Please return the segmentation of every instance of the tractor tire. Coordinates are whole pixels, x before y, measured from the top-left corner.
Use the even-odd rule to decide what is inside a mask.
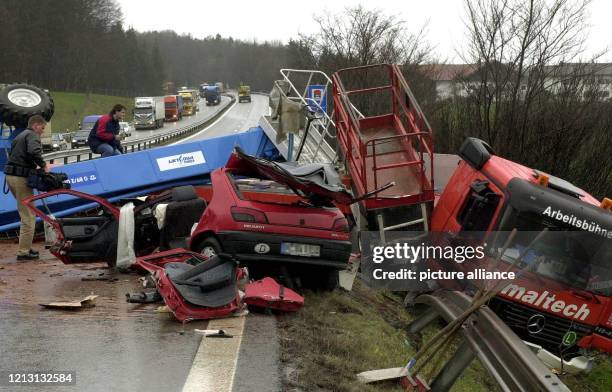
[[[0,117],[5,124],[17,128],[23,128],[27,127],[28,119],[34,115],[41,115],[46,121],[50,120],[54,112],[54,104],[53,100],[49,94],[40,88],[26,84],[12,84],[0,91]]]

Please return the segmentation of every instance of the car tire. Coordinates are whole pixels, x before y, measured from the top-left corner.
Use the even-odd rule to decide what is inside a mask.
[[[326,272],[325,276],[325,280],[321,283],[321,288],[326,291],[331,291],[335,290],[338,286],[339,284],[339,271],[336,269],[328,269]]]
[[[220,244],[215,237],[208,237],[199,243],[197,248],[197,252],[205,256],[209,257],[220,254],[222,252],[222,248]]]
[[[41,115],[46,121],[50,120],[54,112],[54,101],[48,93],[37,87],[26,84],[13,84],[6,87],[0,91],[0,116],[5,124],[17,128],[25,128],[30,117],[37,114]]]

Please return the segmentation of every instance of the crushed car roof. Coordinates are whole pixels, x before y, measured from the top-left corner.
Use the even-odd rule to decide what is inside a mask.
[[[307,198],[315,205],[332,205],[334,201],[339,204],[351,204],[355,201],[352,196],[344,187],[336,170],[329,164],[323,164],[315,163],[302,165],[292,162],[281,163],[251,156],[243,152],[239,147],[235,147],[225,167],[240,174],[257,176],[275,181],[286,185],[299,194]]]

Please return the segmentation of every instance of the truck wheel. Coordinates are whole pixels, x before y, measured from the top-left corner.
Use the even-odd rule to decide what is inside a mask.
[[[30,117],[37,114],[42,115],[46,122],[50,120],[54,112],[54,104],[53,100],[49,94],[40,88],[26,84],[12,84],[0,91],[0,117],[7,125],[19,128],[25,128]]]
[[[210,257],[217,255],[222,252],[222,248],[218,241],[213,237],[207,237],[199,244],[196,250],[200,253],[205,256]]]

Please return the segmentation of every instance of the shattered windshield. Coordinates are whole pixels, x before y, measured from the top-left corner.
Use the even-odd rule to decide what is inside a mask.
[[[612,240],[599,234],[580,230],[531,212],[523,212],[510,207],[506,212],[499,230],[503,232],[511,232],[515,227],[518,231],[511,246],[504,254],[504,260],[511,262],[516,261],[538,233],[546,227],[550,231],[531,247],[523,258],[520,267],[531,266],[536,273],[540,275],[575,288],[586,290],[602,295],[612,295]],[[499,238],[497,244],[501,246],[506,238]]]
[[[286,185],[270,180],[251,177],[227,173],[236,190],[239,197],[244,200],[277,204],[289,205],[298,203],[305,200],[299,195]]]

